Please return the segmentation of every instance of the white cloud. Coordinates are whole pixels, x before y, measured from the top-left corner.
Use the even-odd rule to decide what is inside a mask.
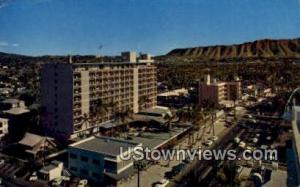
[[[18,43],[11,43],[11,44],[5,41],[0,41],[0,47],[18,47],[21,45]]]
[[[17,43],[13,43],[12,46],[14,47],[18,47],[20,45]]]
[[[6,43],[8,42],[0,41],[0,46],[4,47],[2,46],[8,46],[10,44]]]

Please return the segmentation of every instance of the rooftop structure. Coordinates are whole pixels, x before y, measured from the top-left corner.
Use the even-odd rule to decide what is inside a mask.
[[[128,62],[133,62],[133,63],[137,62],[137,56],[136,52],[133,52],[129,51],[127,52],[123,52],[122,51],[121,56],[123,60],[123,61]]]

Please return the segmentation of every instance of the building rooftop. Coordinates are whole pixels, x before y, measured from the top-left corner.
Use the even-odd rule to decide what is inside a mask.
[[[8,110],[2,112],[5,113],[10,114],[17,115],[25,113],[28,113],[30,111],[28,109],[20,107],[16,107],[18,108],[12,108]]]
[[[135,136],[131,138],[133,139],[128,141],[136,142],[141,142],[143,147],[147,147],[150,149],[156,149],[160,147],[172,139],[185,132],[190,128],[188,127],[174,127],[173,129],[172,127],[171,133],[167,132],[158,132],[160,133],[154,132],[143,132],[142,136]]]
[[[2,103],[9,104],[17,104],[21,102],[24,102],[18,99],[6,99],[2,101]]]
[[[19,144],[25,145],[31,147],[32,147],[41,142],[44,138],[44,137],[34,134],[30,133],[26,133],[23,138],[23,139],[19,141]]]
[[[0,118],[0,122],[8,122],[8,119],[4,118]]]
[[[150,63],[151,65],[151,62],[131,62],[125,61],[127,62],[95,62],[79,63],[47,63],[46,65],[62,64],[66,65],[67,64],[72,65],[74,67],[79,67],[83,66],[84,67],[89,66],[93,67],[102,66],[109,66],[116,65],[114,66],[123,65],[146,65]]]
[[[154,106],[156,107],[149,108],[138,113],[139,114],[146,115],[150,116],[163,117],[167,114],[167,116],[168,114],[171,118],[172,114],[169,108],[168,107],[158,106]]]
[[[179,89],[173,90],[159,94],[157,95],[163,97],[173,96],[177,96],[186,95],[188,94],[188,90],[184,88]]]
[[[89,138],[88,138],[70,145],[70,147],[71,147],[88,151],[100,153],[113,156],[117,156],[120,155],[120,147],[123,147],[123,150],[128,150],[129,148],[133,148],[142,144],[134,142],[107,137],[94,136]]]

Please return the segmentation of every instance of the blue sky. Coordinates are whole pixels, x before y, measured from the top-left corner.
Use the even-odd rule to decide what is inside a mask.
[[[300,0],[22,0],[0,0],[0,51],[32,55],[55,54],[59,55],[68,54],[95,54],[116,55],[125,50],[131,50],[139,52],[147,52],[155,55],[164,54],[172,49],[184,47],[239,43],[266,38],[293,38],[300,37]],[[103,45],[102,50],[98,49],[98,45]]]

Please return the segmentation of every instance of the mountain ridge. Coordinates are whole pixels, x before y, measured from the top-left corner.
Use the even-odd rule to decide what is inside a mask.
[[[158,57],[158,59],[170,60],[171,59],[181,59],[193,61],[219,61],[236,60],[243,59],[241,60],[266,59],[300,59],[300,38],[293,39],[265,39],[257,40],[250,42],[246,42],[241,44],[223,45],[202,46],[198,47],[179,48],[171,50],[170,52],[165,55]]]

